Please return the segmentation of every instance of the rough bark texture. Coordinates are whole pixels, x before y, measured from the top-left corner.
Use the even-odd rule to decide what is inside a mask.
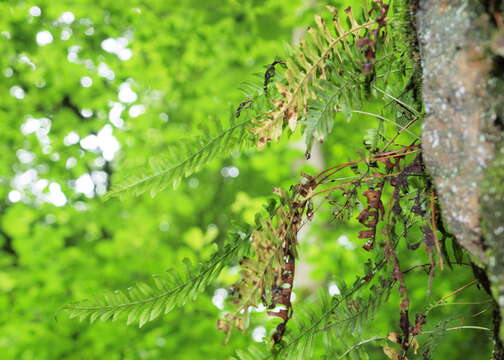
[[[445,222],[461,244],[472,254],[486,263],[480,220],[480,186],[489,162],[494,157],[495,147],[495,128],[494,123],[496,116],[492,110],[493,97],[490,93],[488,83],[492,69],[492,59],[485,54],[490,34],[489,18],[475,1],[462,1],[422,0],[417,14],[417,18],[423,70],[423,95],[426,113],[422,139],[424,160],[436,186]]]
[[[501,138],[504,127],[502,121],[504,60],[504,25],[497,26],[500,20],[496,7],[501,2],[468,0],[420,0],[417,12],[417,29],[423,69],[423,97],[425,108],[425,115],[422,139],[424,161],[436,187],[445,223],[463,247],[484,266],[491,284],[491,291],[504,315],[504,145]],[[501,327],[500,338],[504,337],[501,318],[497,322]],[[502,358],[502,342],[496,341],[501,344],[497,358]]]

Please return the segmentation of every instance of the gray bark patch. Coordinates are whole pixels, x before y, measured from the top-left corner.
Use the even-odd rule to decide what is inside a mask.
[[[422,0],[417,15],[418,32],[423,70],[423,99],[425,107],[425,120],[423,126],[422,144],[424,161],[436,187],[445,223],[463,247],[483,262],[487,262],[482,239],[481,216],[481,186],[489,162],[494,158],[495,148],[495,128],[493,124],[496,118],[493,108],[493,100],[489,88],[492,60],[486,51],[490,36],[490,19],[474,1],[464,1]]]

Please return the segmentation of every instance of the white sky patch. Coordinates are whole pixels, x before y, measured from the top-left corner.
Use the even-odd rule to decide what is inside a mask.
[[[49,44],[53,42],[53,36],[50,31],[46,30],[45,30],[38,32],[36,35],[36,41],[39,46],[44,46]]]
[[[101,157],[97,157],[94,161],[94,165],[99,168],[103,167],[105,164],[105,160],[104,158],[100,156]]]
[[[114,126],[119,128],[123,128],[124,124],[124,120],[121,117],[122,112],[125,108],[126,107],[122,104],[118,102],[111,102],[111,108],[109,112],[109,120]]]
[[[75,15],[71,12],[69,11],[65,11],[67,12],[63,12],[57,21],[60,23],[67,24],[69,24],[68,25],[73,23],[75,19]]]
[[[31,61],[29,57],[25,55],[21,55],[19,58],[19,61],[24,64],[28,65],[32,70],[34,70],[36,69],[36,65]]]
[[[35,154],[32,152],[28,151],[24,149],[21,149],[17,150],[16,154],[20,162],[24,164],[28,164],[33,162],[35,158]]]
[[[118,97],[121,102],[126,103],[132,103],[136,101],[138,97],[136,93],[132,90],[130,84],[127,82],[125,82],[120,85]]]
[[[80,140],[80,146],[84,149],[90,151],[97,151],[98,149],[98,139],[96,135],[92,134],[87,136]]]
[[[67,199],[64,193],[62,192],[61,187],[58,183],[52,182],[49,186],[49,193],[47,196],[46,200],[54,205],[58,207],[64,206],[67,202]]]
[[[37,195],[38,195],[42,194],[43,190],[49,185],[49,181],[46,179],[38,179],[32,187],[32,192]]]
[[[113,130],[111,125],[107,124],[99,131],[97,137],[98,141],[98,145],[102,152],[102,155],[105,160],[109,161],[113,160],[116,153],[120,148],[120,144],[113,134]]]
[[[117,38],[108,38],[102,41],[101,44],[102,49],[108,52],[117,55],[120,60],[125,61],[130,59],[133,55],[132,50],[127,48],[128,43],[128,39],[125,37],[121,37]]]
[[[81,48],[81,47],[77,45],[73,45],[68,48],[68,52],[67,59],[69,62],[77,63],[78,61],[78,54]]]
[[[82,109],[81,111],[81,115],[86,118],[90,118],[93,114],[93,111],[90,109]]]
[[[98,72],[99,76],[100,76],[107,79],[107,80],[111,81],[115,79],[115,74],[106,63],[100,63],[98,66]]]
[[[339,295],[341,293],[339,287],[337,286],[335,282],[331,282],[328,286],[328,291],[331,296]]]
[[[69,146],[73,145],[79,142],[80,139],[78,134],[75,132],[73,131],[67,134],[64,138],[64,145]]]
[[[42,12],[41,11],[40,7],[36,6],[34,6],[29,9],[29,14],[34,17],[36,17],[40,16]]]
[[[239,177],[239,170],[237,167],[233,166],[228,166],[230,167],[225,167],[221,169],[221,174],[223,177],[227,177],[236,178],[238,175]]]
[[[258,326],[253,330],[252,335],[252,337],[254,341],[259,342],[263,342],[265,337],[266,337],[266,330],[264,326]]]
[[[92,86],[93,82],[92,78],[88,76],[85,76],[81,78],[80,81],[81,86],[87,88]]]
[[[84,59],[82,62],[86,68],[87,70],[92,71],[94,72],[96,69],[96,67],[92,59]]]
[[[132,105],[128,112],[131,117],[135,118],[145,113],[145,106],[141,104]]]
[[[353,250],[356,248],[355,244],[352,243],[346,235],[341,235],[337,240],[338,244],[339,244],[343,246],[348,250]]]
[[[73,33],[72,29],[67,27],[65,27],[61,32],[60,39],[64,41],[69,40],[71,37]]]
[[[94,192],[94,189],[95,185],[91,177],[88,173],[86,173],[79,177],[75,182],[75,191],[78,193],[82,193],[86,195],[88,197],[92,197]]]
[[[127,48],[120,50],[118,54],[119,59],[123,61],[127,61],[128,60],[132,57],[133,53],[131,49]]]
[[[8,193],[8,198],[11,203],[19,202],[22,198],[22,193],[17,190],[13,190]]]
[[[94,27],[91,26],[87,28],[84,32],[85,35],[90,36],[94,34]]]
[[[220,288],[215,290],[214,295],[212,298],[212,302],[217,308],[221,310],[224,309],[224,302],[228,294],[227,290],[223,288]]]
[[[67,159],[65,166],[68,169],[73,168],[77,163],[77,159],[75,157],[71,157]]]
[[[38,119],[33,118],[29,117],[21,127],[21,130],[24,135],[27,135],[36,131],[40,128],[40,120]]]
[[[95,190],[98,195],[102,195],[103,194],[107,191],[107,187],[108,175],[105,171],[95,170],[91,172],[91,177],[94,183],[96,188]]]
[[[48,135],[50,131],[51,124],[51,120],[47,118],[41,118],[39,119],[40,123],[39,122],[40,126],[36,131],[36,135],[42,148],[43,153],[45,154],[49,154],[52,149],[51,148],[50,143],[51,143],[50,139]]]
[[[32,168],[24,172],[18,174],[14,176],[14,177],[11,184],[13,188],[20,190],[21,190],[29,186],[34,183],[37,179],[38,174],[36,170]]]
[[[106,172],[104,171],[98,170],[94,170],[91,175],[92,178],[94,183],[97,184],[103,184],[107,182],[108,176]]]
[[[23,99],[25,96],[25,92],[23,88],[17,85],[15,85],[10,88],[10,94],[14,97],[19,100]]]

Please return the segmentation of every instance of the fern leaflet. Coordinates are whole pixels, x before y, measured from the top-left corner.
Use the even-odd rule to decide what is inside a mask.
[[[152,284],[140,283],[126,291],[117,291],[97,297],[93,300],[87,300],[63,306],[63,310],[67,312],[70,318],[78,318],[82,321],[88,319],[92,322],[99,320],[103,321],[116,320],[123,315],[127,316],[127,325],[138,321],[140,328],[147,322],[155,319],[161,315],[170,311],[176,306],[183,306],[188,300],[193,300],[208,287],[211,282],[218,276],[224,267],[234,262],[247,251],[250,243],[249,238],[242,233],[237,233],[232,243],[226,245],[222,251],[217,253],[208,261],[200,266],[193,265],[186,259],[184,273],[169,272],[169,277],[165,278],[154,275]]]
[[[310,36],[302,40],[299,47],[291,49],[291,54],[285,62],[288,69],[284,72],[284,81],[275,83],[278,91],[284,100],[274,100],[275,110],[271,111],[265,119],[256,121],[257,126],[252,131],[259,136],[259,147],[263,148],[266,141],[276,140],[280,137],[284,125],[295,131],[299,119],[304,119],[308,111],[308,102],[312,99],[317,99],[315,88],[320,87],[319,81],[326,79],[330,70],[328,66],[328,62],[337,62],[340,66],[348,59],[354,58],[351,48],[352,40],[365,30],[370,28],[378,22],[366,19],[360,24],[353,15],[351,8],[345,10],[349,28],[345,29],[338,19],[337,10],[333,7],[327,6],[333,15],[333,34],[319,15],[315,19],[318,28],[309,28],[308,32]]]
[[[163,160],[156,160],[151,162],[149,170],[143,170],[139,173],[134,173],[124,177],[112,186],[111,190],[105,195],[105,199],[117,196],[121,196],[130,194],[137,195],[150,191],[151,196],[154,196],[171,184],[175,188],[180,184],[181,180],[200,170],[206,164],[215,158],[228,156],[230,153],[247,145],[250,136],[246,130],[246,126],[250,124],[250,119],[235,123],[234,118],[231,125],[228,129],[223,130],[206,142],[202,139],[192,142],[185,142],[171,148],[171,155],[167,158]]]

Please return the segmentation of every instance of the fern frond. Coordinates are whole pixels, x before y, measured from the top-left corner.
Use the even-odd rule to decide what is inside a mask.
[[[286,284],[287,280],[278,274],[287,275],[286,265],[294,266],[294,262],[289,262],[284,250],[287,245],[294,256],[295,252],[295,241],[297,233],[301,210],[295,214],[290,207],[292,201],[287,192],[276,188],[276,192],[280,197],[280,205],[276,206],[276,202],[271,202],[268,210],[269,216],[265,217],[257,216],[256,221],[257,227],[252,233],[251,252],[253,256],[244,258],[240,261],[241,271],[241,279],[233,286],[238,297],[233,301],[236,309],[218,322],[218,328],[228,334],[228,339],[234,326],[244,331],[250,307],[257,307],[261,303],[266,306],[276,305],[279,301],[277,292],[282,290],[282,285]],[[285,306],[291,303],[281,302]],[[283,319],[287,322],[287,316]],[[290,292],[287,297],[290,299]]]
[[[274,100],[275,110],[271,111],[266,118],[258,121],[254,131],[259,137],[259,148],[264,147],[265,141],[276,140],[281,136],[285,124],[293,131],[295,130],[299,119],[304,119],[308,112],[308,104],[310,100],[317,99],[316,89],[321,87],[318,81],[326,79],[330,70],[327,65],[331,62],[338,63],[341,69],[344,62],[357,58],[353,49],[355,45],[355,38],[377,23],[373,20],[365,19],[359,22],[353,15],[351,8],[345,10],[348,28],[341,24],[335,8],[328,6],[333,15],[333,25],[331,31],[326,25],[323,19],[319,16],[314,17],[317,27],[307,29],[309,35],[303,39],[298,47],[291,49],[291,53],[285,62],[287,69],[284,73],[284,81],[275,83],[283,100]]]
[[[356,296],[357,292],[369,284],[365,277],[356,280],[350,289],[344,283],[340,287],[341,294],[330,297],[326,291],[320,291],[316,303],[304,309],[298,309],[293,318],[294,329],[289,332],[280,348],[275,348],[273,352],[265,352],[255,346],[236,353],[239,360],[268,360],[280,358],[291,360],[299,360],[312,358],[313,351],[319,335],[322,339],[325,346],[330,352],[332,347],[339,345],[345,336],[353,338],[353,334],[360,331],[367,321],[371,320],[381,304],[387,300],[393,287],[393,280],[380,279],[378,283],[370,287],[370,294],[367,300]],[[385,261],[382,260],[373,267],[371,274],[378,272],[385,265]]]
[[[91,323],[97,320],[105,321],[110,320],[114,321],[123,316],[127,316],[127,325],[138,321],[140,328],[147,322],[155,319],[161,315],[169,312],[176,306],[182,306],[187,302],[193,300],[210,285],[220,273],[224,267],[234,262],[247,251],[250,243],[249,236],[242,233],[237,233],[232,242],[226,245],[222,251],[216,254],[204,264],[198,266],[191,264],[186,258],[185,263],[185,272],[181,273],[171,271],[166,278],[159,276],[154,276],[151,284],[139,283],[125,291],[117,291],[100,296],[93,299],[65,305],[62,309],[67,312],[70,318],[78,318],[82,321],[89,319]]]
[[[305,127],[305,135],[307,148],[308,150],[312,148],[314,141],[323,142],[327,136],[327,135],[331,133],[334,123],[335,104],[336,105],[339,93],[334,89],[335,91],[328,92],[326,91],[319,91],[319,96],[315,99],[309,101],[309,105],[310,111],[306,114],[306,119],[304,123]]]
[[[210,135],[209,133],[197,140],[192,142],[187,141],[171,148],[171,154],[163,160],[157,160],[150,162],[150,167],[124,177],[116,182],[105,196],[106,199],[116,196],[131,195],[141,195],[149,190],[152,197],[170,185],[176,188],[183,179],[198,171],[206,164],[212,160],[221,157],[225,157],[235,150],[245,147],[249,142],[250,136],[245,128],[251,123],[249,119],[239,122],[235,122],[234,117],[229,128],[222,130],[208,140],[206,140]]]
[[[318,85],[314,90],[315,98],[309,100],[306,114],[302,123],[304,127],[305,140],[308,153],[315,141],[323,142],[332,131],[334,124],[334,120],[336,112],[343,112],[348,120],[352,117],[351,109],[360,108],[363,84],[359,80],[358,75],[351,72],[338,72],[334,62],[328,62],[328,70],[327,79],[318,81]]]
[[[338,344],[343,335],[349,335],[360,331],[366,321],[370,320],[380,305],[389,297],[392,286],[389,281],[385,281],[379,286],[372,286],[370,297],[366,300],[354,296],[367,282],[363,279],[358,279],[350,290],[342,285],[340,295],[331,297],[324,292],[320,294],[317,306],[306,310],[293,319],[297,329],[286,338],[286,345],[282,348],[282,353],[288,354],[288,358],[294,360],[309,358],[312,356],[313,348],[317,335],[322,334],[325,347],[330,349],[333,344]]]

